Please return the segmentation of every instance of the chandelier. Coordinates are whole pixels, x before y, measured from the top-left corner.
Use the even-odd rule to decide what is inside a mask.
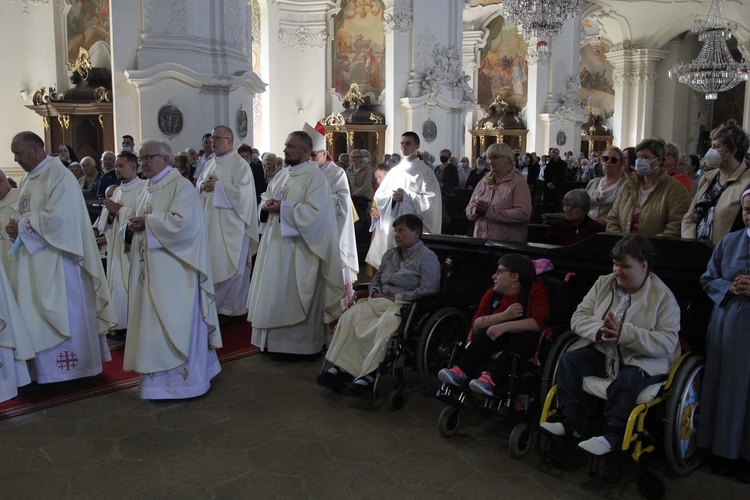
[[[520,32],[528,43],[533,39],[537,39],[536,54],[537,61],[543,64],[548,64],[550,57],[550,50],[548,42],[563,30],[563,23],[567,20],[578,16],[582,8],[583,0],[505,0],[503,4],[503,15],[517,24]]]
[[[679,82],[687,85],[699,92],[705,93],[705,99],[710,100],[717,99],[718,92],[726,91],[747,80],[750,69],[745,62],[736,62],[730,53],[726,42],[732,37],[731,31],[738,28],[740,24],[728,20],[725,14],[723,0],[713,0],[706,22],[691,28],[690,32],[698,35],[698,39],[704,44],[697,58],[689,64],[677,64],[669,71],[670,77],[676,75]]]

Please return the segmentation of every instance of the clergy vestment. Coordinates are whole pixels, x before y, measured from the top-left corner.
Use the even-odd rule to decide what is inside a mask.
[[[261,206],[269,199],[281,200],[281,213],[269,213],[261,241],[248,299],[248,320],[253,324],[252,343],[263,350],[282,353],[313,354],[320,352],[329,337],[327,325],[341,314],[341,300],[344,296],[340,248],[331,191],[327,181],[316,162],[309,161],[283,169],[273,179],[261,200]]]
[[[13,255],[11,280],[18,303],[23,305],[26,323],[37,358],[30,364],[31,378],[40,383],[57,382],[95,375],[102,371],[102,362],[112,360],[104,336],[116,322],[97,245],[84,200],[77,180],[58,159],[49,156],[23,177],[19,188],[18,231],[23,244]]]
[[[221,370],[215,350],[222,345],[216,309],[204,219],[199,198],[192,184],[175,169],[168,167],[153,178],[140,190],[134,210],[134,216],[145,216],[145,230],[133,233],[127,254],[131,262],[129,286],[128,329],[123,368],[141,373],[141,397],[145,399],[179,399],[200,396],[210,389],[210,380]],[[119,229],[125,239],[127,223]]]
[[[209,244],[209,252],[216,299],[217,313],[229,316],[237,316],[247,314],[247,297],[252,267],[252,258],[257,252],[259,238],[256,191],[252,172],[247,162],[234,149],[220,157],[216,156],[209,160],[196,183],[196,188],[200,191],[201,183],[211,176],[218,178],[213,191],[200,193],[201,204],[204,212]]]
[[[117,320],[116,330],[127,329],[128,283],[129,277],[130,261],[124,254],[124,243],[119,232],[119,228],[128,221],[130,217],[134,215],[133,209],[140,190],[146,185],[146,181],[138,178],[134,179],[117,187],[111,200],[123,206],[113,215],[105,207],[96,225],[97,229],[106,236],[107,244],[107,282]]]
[[[34,358],[34,349],[22,315],[18,307],[2,262],[0,260],[0,403],[17,396],[18,392],[17,388],[30,383],[31,381],[26,361]]]
[[[417,158],[410,161],[404,158],[399,164],[388,172],[374,196],[374,202],[380,215],[379,230],[374,231],[371,247],[366,257],[366,262],[378,269],[383,254],[387,250],[395,247],[392,224],[397,217],[404,214],[415,214],[422,219],[424,226],[424,233],[440,234],[442,223],[442,206],[440,186],[434,172],[427,165]],[[393,201],[393,192],[401,187],[405,191],[401,202]]]
[[[353,206],[351,199],[348,179],[345,171],[332,162],[321,167],[321,171],[328,182],[333,196],[334,208],[338,232],[340,253],[343,267],[343,276],[346,295],[346,301],[344,305],[346,308],[353,301],[354,297],[353,283],[356,281],[359,268],[357,249],[354,227]]]
[[[5,228],[11,219],[18,220],[18,214],[17,210],[19,195],[19,190],[12,188],[0,202],[0,262],[5,266],[6,274],[10,275],[10,266],[11,258],[9,252],[13,244],[13,242],[5,231]]]

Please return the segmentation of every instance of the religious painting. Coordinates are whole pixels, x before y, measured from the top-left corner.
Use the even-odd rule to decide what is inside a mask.
[[[480,55],[480,66],[478,72],[478,104],[487,111],[491,103],[498,96],[518,111],[522,110],[527,104],[528,68],[526,58],[527,43],[517,32],[515,25],[505,22],[504,18],[498,16],[489,23],[487,42]]]
[[[171,104],[166,104],[159,109],[157,119],[159,129],[165,136],[172,137],[180,134],[183,127],[183,116],[182,111],[178,107]]]
[[[347,93],[352,83],[358,83],[362,95],[371,94],[372,101],[377,101],[385,86],[385,36],[382,25],[384,7],[382,0],[341,0],[341,11],[334,18],[335,43],[333,47],[332,76],[332,87],[342,96]]]
[[[68,61],[71,65],[75,62],[81,47],[89,51],[94,44],[101,41],[110,47],[110,19],[109,0],[68,0],[71,6],[65,17],[67,40]]]
[[[606,55],[611,46],[610,42],[601,37],[600,25],[594,20],[587,18],[582,22],[582,29],[584,34],[580,49],[580,82],[582,87],[580,96],[583,101],[590,97],[590,104],[593,109],[594,113],[605,118],[610,118],[614,112],[614,87],[613,76],[614,68],[607,60]]]

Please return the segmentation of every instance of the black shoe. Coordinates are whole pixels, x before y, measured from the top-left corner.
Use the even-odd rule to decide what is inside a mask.
[[[337,367],[334,367],[317,375],[317,383],[322,386],[334,390],[341,390],[345,388],[347,383],[352,382],[353,376]]]
[[[741,458],[737,464],[737,478],[739,482],[746,484],[750,484],[750,462],[747,461]]]
[[[124,329],[120,329],[106,334],[106,338],[115,341],[121,342],[126,340],[126,330]]]
[[[738,465],[737,460],[734,460],[713,455],[711,463],[711,472],[716,475],[723,476],[732,476],[737,474],[739,480],[739,477],[741,470],[736,466]]]
[[[374,389],[374,384],[375,380],[373,376],[369,375],[356,379],[352,384],[350,384],[347,391],[350,395],[359,397],[368,396],[372,394]]]

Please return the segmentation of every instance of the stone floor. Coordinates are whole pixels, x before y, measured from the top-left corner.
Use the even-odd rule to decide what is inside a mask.
[[[508,427],[496,419],[465,412],[460,434],[446,440],[438,433],[437,418],[444,405],[416,390],[407,393],[407,406],[400,412],[390,412],[386,406],[334,394],[316,385],[314,379],[320,365],[316,362],[280,363],[258,355],[225,364],[208,395],[192,401],[152,402],[140,400],[134,388],[0,422],[0,498],[55,498],[180,499],[225,498],[514,498],[639,498],[634,467],[628,466],[619,485],[587,478],[586,467],[567,472],[556,470],[533,451],[521,460],[510,459],[507,448]],[[666,478],[667,498],[749,498],[750,489],[733,479],[714,477],[705,466],[688,478]],[[408,380],[416,388],[416,374],[410,373]]]

